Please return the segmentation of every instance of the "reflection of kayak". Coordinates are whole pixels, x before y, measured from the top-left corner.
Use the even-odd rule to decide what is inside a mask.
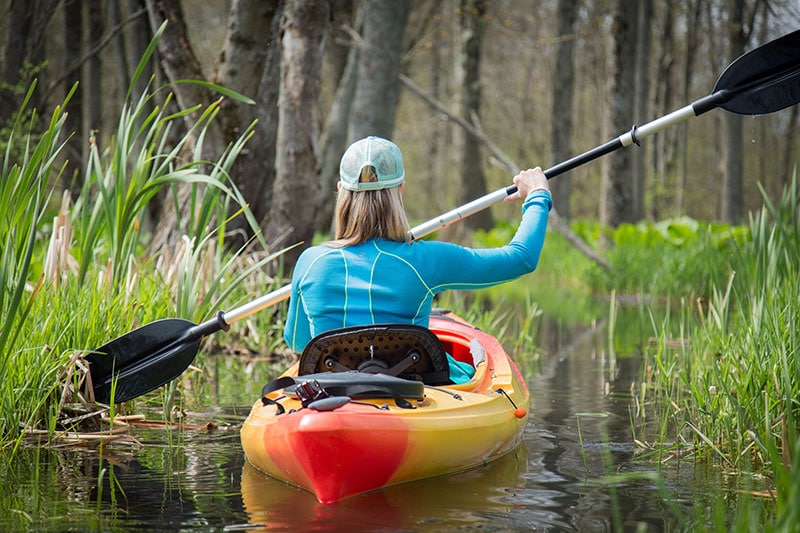
[[[266,387],[264,397],[256,402],[242,428],[241,439],[248,461],[260,471],[313,492],[320,502],[328,503],[383,487],[459,471],[491,461],[518,446],[526,422],[529,393],[516,366],[496,339],[451,314],[431,316],[430,329],[442,344],[436,347],[423,335],[418,338],[387,326],[376,326],[346,333],[337,339],[312,340],[300,360],[280,378]],[[447,364],[443,349],[458,360],[475,364],[475,374],[470,382],[458,385],[428,385],[407,378],[435,381],[446,375]],[[347,371],[347,367],[358,365],[362,372]],[[376,369],[399,376],[376,374]]]
[[[249,464],[243,465],[241,481],[242,501],[250,523],[270,531],[417,531],[427,524],[439,532],[467,527],[474,529],[511,530],[513,525],[515,508],[524,497],[514,495],[519,491],[524,491],[527,462],[524,446],[520,446],[491,463],[459,473],[391,487],[341,501],[335,505],[320,504],[310,493],[264,475]]]

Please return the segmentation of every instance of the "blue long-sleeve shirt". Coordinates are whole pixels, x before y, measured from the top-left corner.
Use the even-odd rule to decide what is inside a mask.
[[[428,326],[434,295],[447,290],[478,289],[510,281],[536,269],[544,241],[548,214],[552,206],[551,193],[537,189],[529,194],[522,206],[522,220],[510,244],[497,248],[475,249],[438,241],[399,242],[382,239],[371,239],[361,244],[337,248],[325,245],[310,247],[301,254],[294,269],[288,314],[283,337],[290,348],[299,353],[315,335],[338,328],[385,323],[402,323]]]

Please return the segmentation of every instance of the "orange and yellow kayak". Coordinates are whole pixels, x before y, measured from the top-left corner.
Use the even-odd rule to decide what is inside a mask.
[[[469,382],[455,385],[429,385],[400,378],[359,372],[312,374],[316,388],[328,386],[326,376],[331,375],[336,393],[320,401],[311,401],[302,391],[309,386],[306,376],[298,376],[298,363],[288,369],[277,381],[279,388],[268,391],[253,407],[241,430],[241,441],[248,462],[262,472],[312,492],[321,503],[332,503],[345,498],[398,484],[465,470],[497,458],[519,446],[528,415],[529,392],[518,369],[496,338],[475,328],[450,313],[431,317],[430,328],[448,353],[458,360],[475,364],[475,374]],[[373,397],[363,397],[372,388],[383,391],[395,390],[398,394],[377,394]],[[340,377],[355,383],[350,389],[338,387]],[[348,397],[348,391],[363,391]]]

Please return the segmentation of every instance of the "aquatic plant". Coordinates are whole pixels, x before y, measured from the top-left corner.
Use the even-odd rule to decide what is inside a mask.
[[[37,241],[51,193],[54,179],[59,176],[61,169],[57,165],[57,156],[63,146],[64,107],[73,93],[69,92],[61,106],[55,108],[45,133],[32,133],[36,119],[36,113],[32,114],[27,131],[22,130],[25,126],[18,121],[11,127],[0,175],[0,205],[6,206],[0,214],[0,416],[0,436],[18,431],[18,423],[26,414],[18,412],[18,398],[28,396],[31,404],[41,408],[43,399],[54,387],[55,366],[45,357],[37,364],[38,355],[36,347],[27,347],[26,326],[34,306],[40,298],[44,281],[42,275],[36,272],[35,256],[38,246]],[[36,85],[30,87],[18,117],[24,116],[27,104]]]
[[[800,473],[797,456],[800,415],[800,338],[800,224],[798,214],[800,196],[796,178],[785,188],[780,203],[774,206],[764,193],[765,207],[750,217],[748,228],[751,239],[736,243],[730,261],[731,269],[726,282],[713,284],[708,299],[684,302],[679,320],[684,333],[677,343],[666,331],[674,331],[674,324],[653,325],[659,339],[646,354],[647,370],[642,382],[661,421],[658,439],[665,443],[674,441],[697,457],[707,458],[730,470],[763,474],[769,479],[762,491],[776,502],[775,511],[778,521],[787,521],[795,513],[792,498],[797,496]]]
[[[673,295],[680,296],[689,295],[706,296],[712,283],[719,283],[725,279],[730,268],[730,256],[735,248],[749,239],[749,228],[745,226],[732,226],[716,223],[705,223],[686,217],[655,222],[625,223],[611,230],[593,222],[577,221],[572,225],[576,233],[597,248],[604,248],[604,255],[612,265],[611,269],[605,270],[594,268],[588,272],[591,284],[597,292],[604,293],[614,290],[621,295],[638,295],[662,297]]]
[[[246,216],[255,231],[255,222],[229,177],[234,162],[253,130],[250,126],[222,154],[210,161],[203,154],[202,141],[219,108],[219,101],[202,110],[168,113],[169,94],[161,106],[149,88],[138,100],[127,102],[120,115],[118,129],[103,151],[93,141],[81,191],[74,205],[67,191],[54,212],[51,199],[58,196],[59,154],[65,138],[63,105],[55,109],[45,132],[34,131],[33,121],[26,132],[18,122],[11,130],[0,178],[0,203],[15,207],[0,214],[0,416],[0,444],[19,443],[26,430],[46,431],[45,438],[53,438],[63,425],[82,418],[72,411],[80,400],[87,369],[82,354],[143,323],[170,315],[198,321],[208,317],[227,301],[244,297],[242,285],[253,274],[268,289],[277,282],[261,273],[264,264],[281,254],[254,253],[249,243],[232,251],[224,241],[225,227],[233,216]],[[178,187],[189,187],[184,206],[188,220],[178,220],[186,235],[174,246],[157,246],[143,226],[153,199],[162,191],[176,196]],[[153,53],[158,33],[140,62],[138,73]],[[193,123],[187,113],[198,111]],[[10,154],[24,154],[20,160]]]

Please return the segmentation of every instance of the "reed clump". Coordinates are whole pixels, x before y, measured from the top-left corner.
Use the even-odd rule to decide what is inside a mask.
[[[93,141],[82,186],[75,200],[61,186],[66,137],[64,108],[72,95],[71,91],[42,128],[36,111],[20,110],[17,121],[10,126],[0,173],[0,304],[0,447],[18,447],[26,433],[53,439],[75,421],[87,422],[78,413],[96,408],[85,394],[86,365],[82,357],[89,351],[138,326],[167,315],[197,321],[207,319],[225,303],[246,297],[245,281],[266,291],[280,283],[263,273],[263,266],[277,257],[258,251],[252,242],[232,251],[224,239],[226,226],[234,216],[246,217],[255,233],[257,225],[229,176],[235,160],[253,131],[252,124],[220,155],[208,160],[201,144],[219,109],[220,102],[176,113],[169,111],[171,95],[156,99],[159,90],[148,90],[137,99],[130,98],[121,110],[118,128],[103,150]],[[166,245],[156,245],[146,224],[153,199],[161,193],[174,197],[180,188],[189,194],[177,224],[182,236]],[[158,33],[140,62],[139,73],[154,51]]]
[[[754,492],[775,502],[775,524],[799,524],[800,515],[794,500],[800,495],[800,445],[797,440],[800,426],[800,235],[800,194],[796,175],[775,205],[762,190],[765,206],[749,218],[747,241],[738,241],[730,254],[730,274],[723,280],[711,283],[708,298],[684,300],[679,313],[654,326],[658,339],[646,352],[646,370],[642,383],[642,396],[649,397],[656,413],[658,432],[653,438],[663,443],[659,449],[675,448],[694,457],[710,459],[729,471],[754,474],[766,480],[763,489]],[[674,331],[682,331],[680,341],[675,343]]]

